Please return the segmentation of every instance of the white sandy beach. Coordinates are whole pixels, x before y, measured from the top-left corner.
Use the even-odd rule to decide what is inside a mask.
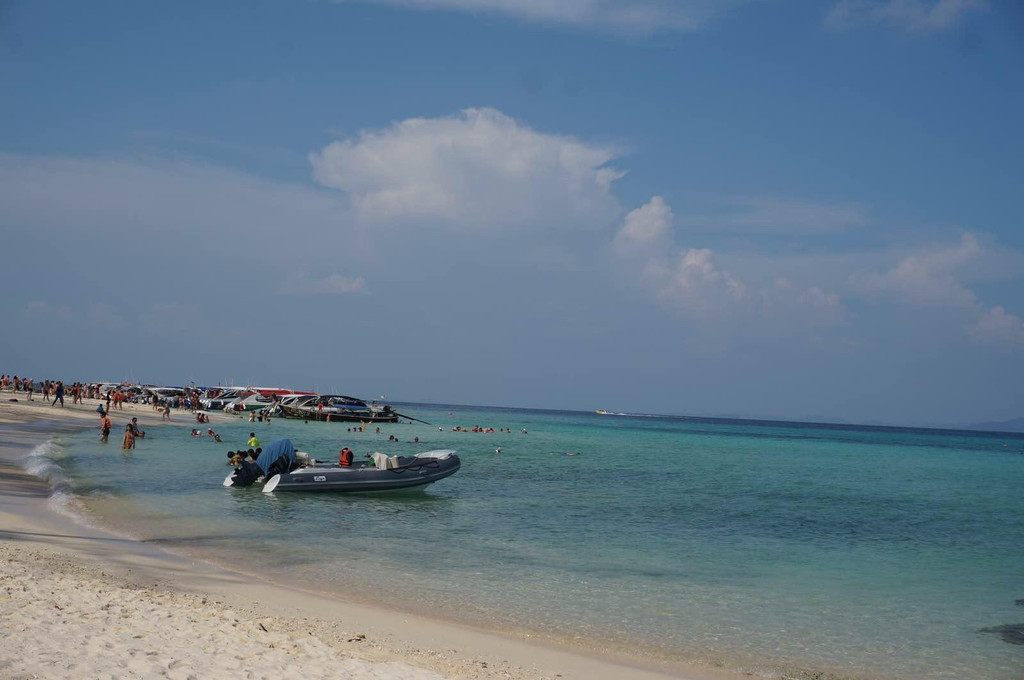
[[[30,450],[56,430],[97,426],[96,401],[62,409],[41,403],[8,403],[9,393],[3,393],[0,408],[0,579],[0,634],[6,642],[0,650],[0,678],[339,678],[408,679],[575,678],[588,680],[681,678],[708,680],[740,677],[710,669],[631,665],[621,660],[539,644],[528,640],[331,598],[262,581],[164,551],[153,544],[122,538],[55,512],[47,483],[24,472],[20,465]],[[160,415],[140,404],[112,414],[115,431],[134,415],[144,428],[160,425]],[[173,423],[189,428],[193,422],[176,413]]]

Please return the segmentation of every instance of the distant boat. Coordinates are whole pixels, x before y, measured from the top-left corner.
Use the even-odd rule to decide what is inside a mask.
[[[599,409],[595,411],[596,414],[601,415],[613,415],[613,414],[609,412],[604,410]]]

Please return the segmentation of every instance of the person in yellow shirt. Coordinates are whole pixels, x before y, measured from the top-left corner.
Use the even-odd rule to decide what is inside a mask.
[[[255,448],[260,446],[260,442],[256,436],[254,432],[250,432],[250,436],[248,441],[247,446],[251,448]]]

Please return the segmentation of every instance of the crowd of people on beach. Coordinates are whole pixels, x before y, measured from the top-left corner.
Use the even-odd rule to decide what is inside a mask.
[[[116,384],[72,382],[69,387],[64,381],[45,380],[38,384],[38,391],[44,401],[64,407],[64,397],[70,395],[72,404],[83,404],[86,398],[101,401],[96,410],[99,415],[100,441],[107,442],[113,426],[110,416],[111,411],[124,411],[124,403],[146,404],[161,413],[162,420],[170,421],[172,408],[193,412],[196,422],[203,424],[210,423],[209,416],[201,410],[200,398],[204,395],[198,388],[174,388],[181,393],[164,397],[154,391],[127,383]],[[31,402],[37,387],[33,379],[3,373],[0,377],[0,391],[8,391],[19,395],[23,393]],[[250,458],[254,461],[262,450],[254,433],[250,433],[247,450],[228,451],[228,464],[237,465]],[[121,448],[126,451],[135,449],[137,439],[144,438],[146,433],[138,427],[137,417],[125,424]],[[511,434],[511,428],[474,425],[470,428],[458,425],[450,429],[457,433]],[[194,428],[191,432],[192,438],[206,438],[220,444],[222,438],[211,428],[202,429]],[[261,410],[250,412],[248,420],[252,423],[259,422],[267,424],[271,422],[270,414]],[[350,433],[366,433],[369,426],[364,422],[345,430]],[[388,437],[389,442],[396,443],[400,440],[393,434]],[[382,434],[379,426],[374,429],[375,434]],[[419,443],[419,436],[415,436],[412,443]],[[498,447],[495,452],[501,453],[502,449]],[[528,434],[524,427],[522,434]]]
[[[72,404],[83,404],[85,399],[98,399],[104,401],[107,412],[112,409],[123,410],[125,403],[133,403],[152,404],[154,410],[165,410],[167,406],[182,407],[195,411],[199,408],[199,399],[197,390],[194,395],[186,392],[186,396],[180,399],[160,398],[133,387],[128,383],[112,386],[102,383],[84,383],[76,381],[68,385],[65,381],[53,380],[45,380],[36,385],[34,379],[4,374],[0,378],[0,391],[9,391],[18,394],[24,393],[28,401],[36,401],[32,396],[38,392],[42,400],[63,406],[65,397],[70,395]]]

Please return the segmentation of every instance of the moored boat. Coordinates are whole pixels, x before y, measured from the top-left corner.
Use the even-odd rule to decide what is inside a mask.
[[[257,411],[270,408],[274,406],[276,402],[275,396],[270,395],[266,395],[256,392],[245,392],[244,396],[240,396],[222,407],[222,410],[227,413],[239,413],[251,411]]]
[[[205,410],[221,410],[227,405],[252,393],[240,388],[226,388],[228,389],[218,390],[215,396],[204,397],[200,399],[200,403]]]
[[[281,416],[288,418],[340,422],[392,423],[398,421],[399,415],[388,405],[383,405],[373,402],[369,403],[353,397],[342,395],[323,395],[314,399],[293,404],[281,404]]]
[[[349,466],[311,461],[303,453],[296,453],[290,439],[281,439],[270,443],[255,463],[247,462],[229,474],[222,484],[226,487],[251,486],[261,478],[265,479],[262,489],[264,493],[283,491],[376,492],[401,490],[422,487],[454,474],[462,466],[459,457],[451,450],[439,450],[423,452],[412,456],[390,456],[376,452],[367,460],[355,461]]]

